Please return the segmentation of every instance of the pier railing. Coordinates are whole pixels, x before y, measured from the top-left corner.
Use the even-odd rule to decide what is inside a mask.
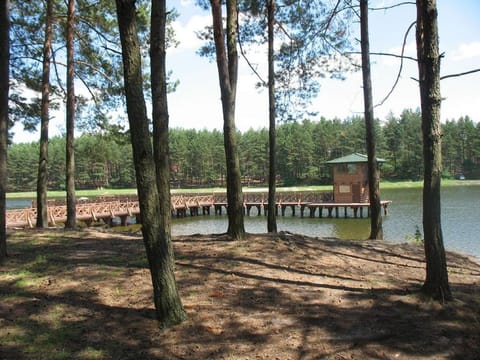
[[[284,217],[290,208],[289,214],[295,216],[299,208],[301,216],[322,217],[324,209],[329,217],[340,217],[342,207],[344,217],[348,217],[347,209],[352,210],[354,217],[363,217],[365,208],[369,217],[370,203],[338,203],[332,202],[332,192],[278,192],[276,198],[276,211]],[[81,198],[77,200],[76,213],[77,220],[85,222],[88,226],[92,223],[102,220],[107,223],[112,223],[113,219],[118,218],[122,224],[126,224],[128,218],[140,219],[140,210],[138,199],[134,196],[104,196],[91,199]],[[227,210],[228,206],[226,192],[217,192],[212,194],[188,194],[171,196],[171,207],[172,215],[178,217],[204,215],[208,215],[213,207],[216,215],[222,214],[223,209]],[[6,221],[7,227],[33,227],[36,221],[37,211],[34,203],[31,208],[7,210],[6,215]],[[244,192],[244,207],[246,215],[252,215],[252,209],[256,209],[256,215],[266,214],[268,207],[268,192]],[[49,224],[54,226],[67,220],[67,211],[65,202],[60,200],[48,201],[48,216]],[[386,213],[391,201],[382,201],[381,205]]]

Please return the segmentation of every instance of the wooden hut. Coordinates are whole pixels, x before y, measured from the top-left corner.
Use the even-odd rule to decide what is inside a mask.
[[[333,165],[333,185],[334,203],[364,203],[369,202],[368,166],[367,165],[368,159],[367,155],[356,153],[328,161],[327,163]],[[377,166],[385,161],[385,160],[377,158]],[[380,173],[378,170],[378,176]]]

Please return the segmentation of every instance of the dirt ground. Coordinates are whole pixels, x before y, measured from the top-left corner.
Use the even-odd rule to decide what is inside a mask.
[[[115,233],[104,230],[87,229],[76,233],[60,230],[38,231],[16,231],[9,235],[7,263],[0,268],[0,359],[480,359],[480,260],[463,255],[448,252],[449,278],[455,300],[443,305],[423,299],[417,292],[425,276],[423,252],[421,246],[377,241],[344,241],[336,239],[312,238],[286,233],[275,235],[249,235],[247,240],[240,242],[231,241],[225,235],[194,235],[174,238],[176,277],[188,320],[169,330],[160,330],[153,309],[151,283],[142,240],[138,233]]]

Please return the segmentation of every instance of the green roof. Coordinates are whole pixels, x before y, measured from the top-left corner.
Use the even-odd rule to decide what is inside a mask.
[[[329,164],[353,163],[367,163],[368,161],[368,156],[363,154],[355,153],[335,159],[326,162]],[[386,160],[379,158],[377,158],[377,162],[380,163],[385,162]]]

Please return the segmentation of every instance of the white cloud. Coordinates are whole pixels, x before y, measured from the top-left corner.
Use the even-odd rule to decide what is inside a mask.
[[[181,51],[193,49],[199,49],[204,42],[198,38],[196,33],[211,24],[211,18],[208,16],[195,15],[189,19],[188,23],[184,24],[179,21],[175,21],[172,25],[175,31],[176,38],[180,43],[178,47],[170,50],[171,53],[179,52]]]
[[[452,53],[452,59],[455,61],[459,61],[473,58],[478,57],[480,57],[480,42],[472,42],[470,43],[464,43],[459,45],[457,49],[455,49]]]

